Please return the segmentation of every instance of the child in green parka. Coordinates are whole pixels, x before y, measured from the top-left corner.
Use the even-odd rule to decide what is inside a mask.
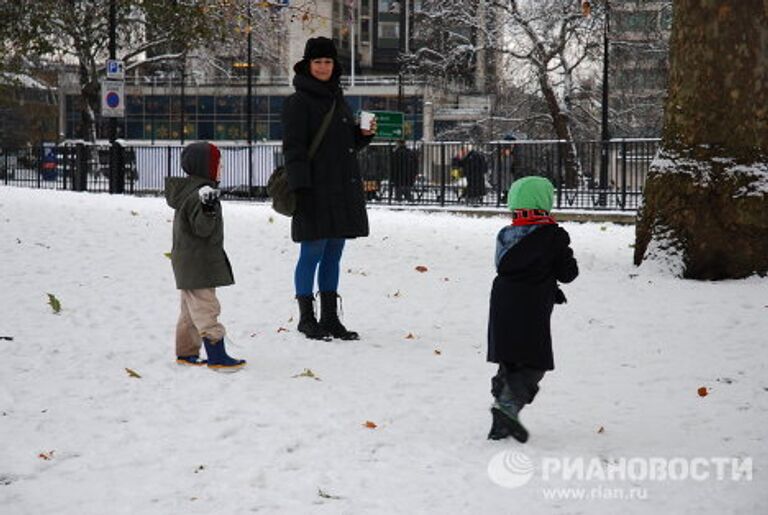
[[[215,288],[234,284],[231,266],[223,247],[223,227],[222,208],[219,200],[220,192],[217,188],[221,175],[221,152],[216,146],[207,142],[195,142],[186,146],[181,153],[181,164],[188,177],[170,177],[165,180],[165,195],[168,205],[175,210],[173,225],[173,243],[171,259],[176,285],[181,295],[181,309],[176,328],[176,347],[177,363],[181,365],[201,366],[206,364],[209,368],[224,371],[237,370],[246,364],[245,360],[235,359],[227,355],[224,342],[225,328],[218,320],[221,310]],[[205,346],[207,361],[200,358],[201,342]]]

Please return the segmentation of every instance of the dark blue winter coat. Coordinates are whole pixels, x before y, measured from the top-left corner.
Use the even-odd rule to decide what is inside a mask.
[[[497,238],[497,274],[492,286],[488,332],[488,349],[487,360],[496,363],[514,363],[541,370],[554,370],[550,324],[558,282],[567,283],[572,281],[578,276],[578,267],[570,245],[570,238],[567,232],[557,225],[531,225],[527,226],[508,226],[501,230]]]

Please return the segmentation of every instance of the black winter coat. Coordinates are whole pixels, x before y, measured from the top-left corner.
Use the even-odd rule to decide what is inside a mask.
[[[487,171],[487,162],[484,156],[476,150],[472,150],[457,162],[462,169],[463,174],[467,181],[467,185],[465,195],[468,198],[476,198],[481,197],[486,194],[485,179],[485,175]]]
[[[496,363],[514,363],[541,370],[554,370],[550,324],[558,281],[565,283],[573,281],[578,276],[578,267],[569,244],[570,238],[567,232],[557,225],[546,225],[537,228],[508,250],[499,263],[491,294],[488,333],[488,361]]]
[[[368,235],[369,228],[362,182],[357,160],[357,152],[368,144],[373,138],[364,136],[356,124],[354,115],[345,101],[336,76],[328,83],[323,83],[304,73],[297,73],[293,82],[296,92],[285,99],[282,116],[284,133],[283,148],[289,183],[297,195],[297,207],[292,219],[292,238],[294,242],[331,238],[354,238]],[[322,141],[311,163],[308,157],[308,150],[315,135],[319,130],[325,115],[331,108],[334,98],[337,102],[334,115]]]

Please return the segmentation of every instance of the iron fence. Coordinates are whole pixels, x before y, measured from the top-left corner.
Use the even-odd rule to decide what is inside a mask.
[[[358,158],[367,199],[372,203],[404,205],[457,205],[500,207],[506,204],[506,191],[512,182],[521,177],[535,175],[548,177],[556,187],[555,208],[560,209],[605,210],[635,210],[639,203],[646,175],[659,143],[658,139],[626,139],[607,142],[592,141],[569,144],[561,141],[498,141],[479,144],[460,142],[436,142],[374,143],[359,153]],[[0,149],[0,184],[18,186],[100,192],[110,192],[109,146],[96,144],[65,144],[17,149]],[[224,172],[221,184],[225,197],[259,200],[267,199],[265,188],[270,174],[283,160],[280,142],[262,142],[250,146],[217,142],[222,152]],[[181,145],[155,145],[137,143],[120,146],[119,161],[124,174],[125,193],[157,196],[163,191],[165,177],[183,175],[180,165]],[[601,168],[601,152],[608,152],[607,167]]]

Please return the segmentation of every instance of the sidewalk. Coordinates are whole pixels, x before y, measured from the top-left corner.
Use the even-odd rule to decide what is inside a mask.
[[[509,212],[506,208],[480,207],[444,206],[388,205],[368,204],[368,209],[384,209],[394,211],[409,211],[435,213],[450,213],[473,217],[510,217]],[[637,217],[636,211],[607,211],[571,210],[553,210],[553,214],[558,221],[567,222],[579,222],[612,223],[627,225],[634,225]]]

